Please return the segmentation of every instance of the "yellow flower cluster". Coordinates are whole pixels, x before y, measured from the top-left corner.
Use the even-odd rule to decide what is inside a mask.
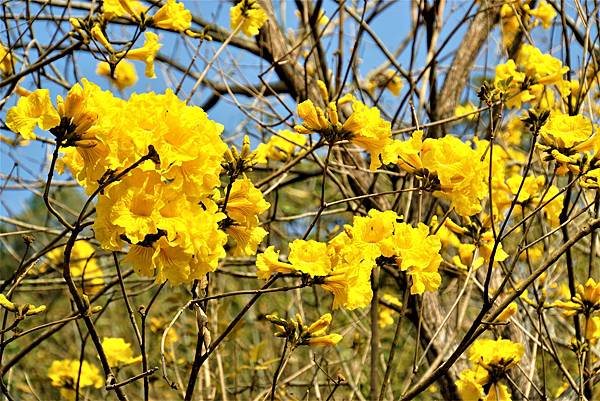
[[[266,164],[268,160],[281,161],[286,161],[296,154],[296,149],[305,145],[307,141],[306,136],[287,130],[281,130],[276,133],[278,134],[272,136],[267,143],[260,143],[255,150],[255,162],[261,164]]]
[[[62,161],[90,195],[109,178],[140,161],[145,160],[122,179],[107,186],[98,197],[97,217],[93,227],[96,238],[104,249],[121,250],[126,242],[130,244],[124,263],[131,264],[141,275],[155,276],[158,281],[168,280],[173,284],[188,282],[216,269],[219,258],[224,256],[227,237],[219,225],[227,218],[228,233],[234,238],[241,254],[252,254],[266,233],[258,224],[257,215],[269,207],[260,193],[245,177],[233,183],[228,194],[227,215],[219,210],[215,190],[220,184],[221,162],[227,147],[220,136],[223,127],[211,120],[201,108],[187,105],[170,91],[163,94],[135,94],[126,102],[84,80],[83,86],[75,85],[64,100],[59,96],[57,110],[53,107],[47,90],[39,90],[22,99],[8,112],[7,125],[14,131],[31,138],[35,124],[54,133],[64,155]],[[239,238],[248,231],[252,239]]]
[[[99,291],[104,283],[104,275],[96,258],[96,251],[92,244],[87,241],[76,241],[71,251],[70,266],[71,274],[76,284],[82,284],[82,291],[85,293],[93,294]],[[49,264],[55,268],[62,269],[64,258],[64,248],[57,248],[47,253],[46,256]],[[48,264],[44,264],[40,266],[41,273],[47,269]]]
[[[10,51],[4,46],[0,42],[0,77],[6,77],[12,75],[14,71],[14,59]]]
[[[267,234],[266,230],[259,226],[259,220],[258,216],[266,211],[270,207],[270,203],[264,199],[261,191],[256,188],[248,178],[244,176],[245,177],[235,180],[231,186],[229,193],[225,193],[224,198],[218,199],[218,204],[225,207],[227,218],[221,225],[229,237],[233,256],[246,256],[256,254],[257,248],[260,243]]]
[[[464,217],[460,226],[449,218],[447,218],[439,229],[437,234],[440,238],[445,249],[448,251],[450,246],[456,249],[456,254],[452,259],[453,263],[458,267],[465,270],[476,270],[485,263],[489,263],[494,244],[495,243],[489,217],[482,220]],[[501,243],[499,244],[494,258],[494,265],[507,259],[509,255],[504,250]],[[437,225],[437,218],[431,223]]]
[[[145,18],[145,23],[153,27],[181,32],[188,30],[191,25],[192,16],[189,10],[185,9],[184,5],[174,0],[169,0],[153,15]],[[147,7],[143,6],[142,3],[136,0],[105,0],[103,3],[103,15],[106,20],[110,20],[119,17],[130,17],[138,22],[147,11]]]
[[[511,399],[511,395],[506,384],[500,382],[506,375],[511,368],[517,365],[524,353],[523,345],[501,338],[497,340],[483,339],[475,341],[468,352],[469,361],[472,363],[472,367],[460,373],[460,378],[456,383],[460,396],[464,401],[479,400],[483,399],[487,400],[508,401]]]
[[[496,66],[495,86],[505,92],[507,106],[520,108],[522,103],[546,101],[545,106],[551,106],[554,98],[548,99],[552,92],[545,86],[556,85],[561,89],[563,96],[570,91],[570,82],[563,80],[563,76],[570,68],[562,65],[560,60],[548,54],[544,54],[535,46],[524,44],[520,49],[516,62],[510,58],[507,63]]]
[[[570,116],[559,111],[552,111],[545,125],[540,129],[540,140],[538,147],[548,154],[547,160],[554,159],[558,165],[557,174],[564,174],[570,171],[577,173],[581,170],[582,153],[594,149],[599,141],[600,136],[594,134],[598,127],[593,127],[590,120],[586,117],[580,114],[574,116]]]
[[[275,272],[286,273],[297,271],[316,278],[316,282],[321,284],[322,288],[334,294],[333,308],[355,309],[366,306],[370,303],[372,296],[370,281],[371,270],[375,267],[379,257],[388,258],[412,278],[411,294],[421,294],[425,291],[435,291],[441,283],[441,277],[437,270],[442,259],[439,253],[441,246],[440,240],[434,235],[429,235],[429,228],[422,223],[416,228],[402,222],[396,212],[371,210],[366,217],[356,216],[352,225],[345,226],[345,230],[328,243],[324,243],[312,240],[296,240],[289,244],[290,250],[287,263],[278,260],[279,254],[272,246],[257,256],[257,277],[265,279]]]
[[[550,28],[554,19],[557,14],[552,6],[543,0],[536,7],[532,9],[530,5],[531,0],[510,0],[504,2],[500,11],[502,35],[503,44],[506,49],[512,46],[517,35],[523,29],[529,30],[534,27],[541,24],[544,29]]]
[[[67,400],[75,400],[76,394],[76,386],[79,385],[79,389],[92,386],[99,389],[104,385],[104,381],[97,367],[85,361],[80,364],[79,360],[74,360],[66,359],[64,360],[57,360],[53,361],[48,371],[48,376],[51,380],[51,385],[59,389],[61,396]]]
[[[576,295],[567,301],[556,301],[551,306],[559,308],[563,310],[566,316],[571,316],[577,314],[583,315],[584,328],[583,332],[586,338],[590,343],[595,344],[600,338],[600,283],[590,278],[583,284],[577,284]]]
[[[245,35],[250,37],[258,35],[259,31],[268,19],[266,12],[264,11],[256,0],[241,0],[234,6],[230,8],[230,26],[232,30],[239,28]]]
[[[384,163],[395,163],[408,172],[413,173],[424,180],[423,187],[434,192],[434,196],[450,201],[458,214],[462,216],[471,216],[481,211],[481,202],[487,191],[487,184],[485,180],[486,170],[486,165],[482,163],[475,150],[454,136],[447,136],[437,139],[429,138],[422,142],[423,131],[414,131],[410,140],[405,141],[395,140],[388,145],[384,151],[383,159]]]
[[[309,326],[303,324],[303,320],[299,314],[296,315],[296,320],[292,318],[288,320],[279,317],[275,314],[267,315],[266,319],[276,326],[277,331],[274,336],[286,338],[290,344],[292,349],[299,345],[320,346],[334,346],[343,338],[340,334],[334,333],[327,334],[328,329],[332,321],[332,315],[327,313]]]
[[[102,347],[106,355],[108,363],[111,367],[121,367],[135,363],[140,362],[142,359],[141,355],[136,357],[133,356],[133,352],[130,344],[126,342],[123,338],[115,338],[107,337],[102,340]]]
[[[100,62],[97,67],[96,74],[109,78],[111,84],[115,85],[121,92],[128,87],[134,86],[138,79],[134,65],[122,59],[115,67],[114,74],[111,75],[111,71],[110,64],[106,62]]]
[[[326,111],[309,100],[299,103],[297,108],[298,116],[304,120],[301,124],[294,127],[297,132],[303,134],[310,134],[314,132],[321,134],[322,138],[331,145],[342,140],[348,140],[369,152],[371,158],[370,169],[375,170],[382,165],[380,158],[385,147],[391,143],[391,123],[381,118],[380,112],[377,107],[369,107],[350,94],[343,96],[336,102],[329,102],[329,95],[325,85],[322,81],[317,81],[318,85],[324,101],[327,105]],[[351,102],[352,112],[343,124],[339,121],[338,106]]]

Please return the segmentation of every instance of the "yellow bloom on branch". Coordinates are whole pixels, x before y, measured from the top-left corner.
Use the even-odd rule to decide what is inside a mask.
[[[14,63],[15,61],[9,49],[5,47],[0,43],[0,76],[5,77],[12,75],[14,71]]]
[[[109,20],[117,17],[121,17],[130,16],[138,21],[141,13],[147,9],[139,1],[135,0],[103,0],[103,16]]]
[[[110,64],[107,62],[100,62],[97,67],[96,72],[99,75],[109,78],[110,82],[114,85],[121,91],[122,91],[128,87],[134,86],[138,79],[134,65],[126,60],[122,60],[115,66],[114,77],[111,74]]]
[[[279,259],[279,251],[275,250],[274,246],[270,246],[262,253],[257,255],[256,264],[257,270],[257,274],[258,278],[266,280],[270,278],[272,274],[277,272],[282,273],[289,273],[295,271],[292,265],[288,263],[280,262]]]
[[[185,8],[184,4],[179,3],[175,0],[168,0],[151,18],[151,22],[154,27],[182,32],[190,28],[192,17],[190,11]]]
[[[230,8],[230,26],[233,31],[240,25],[240,29],[245,35],[250,37],[258,35],[259,31],[268,19],[266,12],[262,9],[256,0],[241,0],[234,6]]]
[[[158,35],[152,32],[145,32],[145,41],[143,46],[139,48],[131,49],[126,53],[124,52],[118,54],[117,56],[124,56],[129,59],[142,61],[146,63],[145,76],[149,78],[156,78],[154,66],[154,62],[159,50],[162,46],[159,42]]]
[[[327,253],[327,244],[311,240],[296,240],[289,244],[290,252],[288,258],[294,269],[310,275],[311,276],[325,276],[331,271],[331,262]]]
[[[44,130],[48,130],[60,124],[60,116],[52,104],[48,89],[38,89],[27,96],[19,99],[16,106],[8,110],[6,117],[6,124],[10,130],[21,135],[25,139],[35,139],[36,137],[34,130],[36,126]]]
[[[89,387],[100,388],[104,385],[104,381],[97,367],[85,361],[80,364],[79,360],[63,359],[65,360],[57,360],[53,361],[48,371],[48,377],[50,378],[52,386],[60,389],[61,396],[68,400],[74,400],[76,395],[75,389],[77,384],[82,388]]]
[[[131,348],[131,344],[126,342],[123,338],[115,338],[107,337],[102,340],[102,346],[105,352],[108,362],[111,367],[120,367],[142,361],[141,355],[136,357],[133,356],[133,352]]]

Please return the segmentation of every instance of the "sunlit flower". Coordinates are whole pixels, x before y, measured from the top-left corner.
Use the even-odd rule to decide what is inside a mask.
[[[107,337],[102,340],[102,346],[106,355],[108,363],[112,367],[120,367],[142,361],[142,356],[133,357],[133,352],[131,348],[131,344],[127,343],[123,338],[113,338]]]
[[[60,389],[61,396],[69,400],[74,400],[76,395],[76,386],[79,385],[79,389],[92,386],[96,388],[100,388],[104,385],[104,381],[97,367],[85,361],[80,364],[79,360],[72,360],[66,359],[64,360],[57,360],[53,361],[48,371],[48,376],[51,381],[51,385]]]
[[[175,0],[169,0],[150,18],[154,27],[172,30],[182,32],[191,27],[191,23],[192,17],[190,11],[185,8],[184,4],[179,3]]]
[[[36,126],[44,130],[48,130],[60,124],[60,116],[52,104],[48,89],[38,89],[25,97],[21,97],[16,106],[8,110],[6,117],[6,125],[14,132],[19,134],[25,139],[35,139],[36,137],[34,130]]]
[[[258,35],[259,31],[268,19],[266,12],[262,9],[257,0],[241,0],[234,6],[230,8],[230,26],[232,30],[240,26],[240,29],[245,35],[250,37]]]
[[[162,46],[159,42],[158,35],[152,32],[145,32],[145,41],[143,46],[139,48],[131,49],[127,53],[118,54],[118,56],[124,56],[129,59],[142,61],[146,63],[145,76],[149,78],[156,78],[154,67],[154,61],[159,50]]]
[[[107,62],[100,62],[97,67],[96,72],[99,75],[109,78],[110,82],[116,86],[121,92],[128,87],[135,85],[138,79],[134,65],[125,60],[121,60],[115,67],[114,78],[111,74],[110,64]]]
[[[274,246],[270,246],[262,253],[257,255],[256,264],[257,270],[257,274],[258,278],[267,280],[272,274],[277,272],[284,273],[289,273],[295,271],[292,265],[288,263],[280,262],[279,259],[279,251],[275,250]]]
[[[14,71],[14,59],[11,52],[5,47],[0,43],[0,75],[4,77],[10,76]]]

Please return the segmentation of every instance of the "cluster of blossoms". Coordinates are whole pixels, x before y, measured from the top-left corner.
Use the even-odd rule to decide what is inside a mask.
[[[505,1],[500,10],[502,37],[504,47],[508,49],[513,45],[515,39],[519,33],[523,33],[523,28],[527,31],[539,25],[546,29],[550,28],[557,14],[553,7],[544,0],[540,1],[535,8],[530,7],[534,2],[530,0]]]
[[[441,246],[440,240],[434,235],[430,235],[428,226],[420,224],[415,228],[404,222],[395,212],[371,210],[367,216],[355,216],[352,225],[346,225],[344,231],[327,243],[310,240],[296,240],[289,244],[288,263],[279,261],[279,252],[272,246],[257,256],[258,277],[266,279],[276,272],[281,273],[299,272],[310,276],[325,290],[334,294],[333,308],[353,309],[367,306],[371,302],[372,294],[370,279],[372,270],[379,263],[389,262],[408,274],[412,281],[411,294],[421,294],[426,291],[435,291],[441,283],[441,277],[437,270],[442,259],[439,253]]]
[[[348,140],[357,145],[368,152],[371,158],[370,169],[375,170],[382,165],[380,157],[384,149],[391,141],[391,123],[381,118],[380,112],[377,107],[369,107],[350,94],[345,95],[335,102],[329,100],[329,95],[325,84],[321,81],[316,81],[326,106],[325,112],[320,106],[315,106],[311,99],[298,104],[297,110],[299,117],[303,119],[302,124],[294,127],[297,132],[301,134],[319,133],[324,141],[332,145],[339,141]],[[340,120],[337,108],[347,104],[351,104],[352,112],[342,124]]]
[[[93,294],[99,291],[102,287],[104,283],[104,275],[96,256],[96,250],[92,244],[87,241],[82,240],[76,241],[71,251],[70,266],[71,275],[75,280],[76,284],[81,283],[83,293],[89,294]],[[39,270],[42,274],[49,268],[61,270],[63,266],[63,260],[64,248],[58,248],[51,251],[46,254],[47,263],[41,265]]]
[[[506,384],[500,382],[506,377],[509,370],[518,364],[524,353],[523,345],[501,338],[497,340],[483,339],[475,341],[468,351],[468,357],[473,367],[460,373],[460,377],[456,384],[460,395],[463,401],[494,400],[501,401],[511,401],[511,395]]]
[[[77,396],[77,389],[83,389],[87,387],[92,387],[98,389],[104,387],[104,380],[97,367],[85,361],[80,362],[79,360],[67,359],[61,360],[54,360],[51,365],[48,371],[48,377],[50,378],[52,386],[58,388],[63,399],[71,401],[75,400]]]
[[[395,163],[402,169],[424,180],[421,187],[433,191],[434,196],[450,201],[458,214],[462,216],[471,216],[481,211],[481,201],[487,192],[486,173],[486,165],[482,163],[476,151],[468,144],[453,136],[446,136],[438,139],[428,138],[423,141],[423,131],[413,131],[412,137],[407,141],[393,140],[384,150],[383,160],[387,163]]]
[[[54,360],[48,370],[48,377],[50,378],[52,386],[58,388],[62,397],[67,400],[75,400],[77,396],[77,389],[83,389],[87,387],[100,388],[104,387],[104,379],[97,367],[84,360],[80,364],[79,360],[64,359],[64,360]],[[104,338],[102,343],[109,365],[114,368],[119,369],[127,365],[139,362],[142,360],[141,356],[134,357],[131,349],[131,345],[121,338]]]
[[[598,187],[598,178],[600,178],[600,135],[596,134],[598,127],[592,124],[588,118],[580,114],[571,116],[556,110],[550,113],[548,120],[540,131],[540,143],[536,146],[546,154],[545,160],[555,160],[557,169],[555,173],[562,175],[571,172],[575,174],[582,173],[581,185],[588,187]]]
[[[594,279],[590,278],[583,284],[579,284],[574,297],[567,301],[558,301],[554,302],[553,306],[562,309],[567,317],[579,314],[584,317],[584,334],[587,340],[594,344],[600,337],[600,281],[598,284]]]
[[[143,276],[155,276],[158,281],[168,280],[173,284],[192,281],[217,268],[218,260],[224,256],[229,233],[235,254],[252,255],[267,232],[258,226],[258,215],[270,207],[261,194],[245,176],[237,180],[220,194],[218,190],[224,155],[230,154],[220,135],[223,127],[211,120],[201,108],[187,105],[170,91],[163,94],[133,94],[129,100],[121,100],[84,79],[83,86],[75,85],[64,99],[58,96],[56,109],[52,104],[47,90],[39,90],[19,100],[18,105],[7,112],[7,126],[30,140],[36,137],[33,131],[36,125],[53,133],[63,156],[58,167],[66,166],[88,194],[100,191],[96,208],[96,219],[93,227],[96,239],[105,250],[118,251],[129,243],[129,250],[124,260]],[[129,173],[120,179],[114,179],[123,171]],[[84,261],[83,270],[89,255],[79,255]]]
[[[332,346],[337,344],[343,338],[340,334],[334,333],[326,334],[333,319],[331,314],[327,313],[309,326],[305,325],[300,315],[296,314],[296,319],[292,318],[288,320],[279,317],[275,314],[267,315],[266,319],[276,327],[277,331],[275,334],[276,337],[287,338],[292,350],[296,347],[301,345],[318,346]]]
[[[549,108],[555,103],[552,91],[547,87],[551,85],[557,85],[561,92],[562,97],[566,97],[570,92],[571,83],[563,79],[564,74],[569,71],[569,67],[563,66],[560,60],[548,54],[544,54],[535,46],[524,44],[520,49],[516,60],[510,59],[504,64],[496,66],[495,86],[503,92],[506,99],[506,106],[519,108],[525,103],[538,104],[544,108]]]
[[[267,143],[260,143],[255,150],[255,162],[261,164],[266,164],[268,160],[279,161],[285,162],[294,156],[303,154],[297,152],[297,147],[304,147],[307,141],[306,136],[298,133],[287,130],[280,130],[269,139]]]

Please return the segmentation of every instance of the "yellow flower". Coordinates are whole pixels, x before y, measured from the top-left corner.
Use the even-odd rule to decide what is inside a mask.
[[[600,282],[597,283],[593,278],[589,278],[584,285],[578,283],[576,295],[569,301],[565,302],[559,301],[555,302],[554,306],[558,307],[565,310],[564,314],[570,316],[578,313],[582,313],[588,316],[600,310]]]
[[[319,107],[314,105],[311,100],[306,100],[306,101],[299,103],[297,107],[297,112],[300,118],[304,119],[302,126],[309,131],[315,131],[317,132],[329,129],[330,125],[329,121],[325,117],[323,110]]]
[[[108,362],[111,367],[120,367],[142,361],[141,355],[133,358],[133,352],[129,343],[125,342],[123,338],[113,338],[107,337],[102,340],[102,346],[105,352]]]
[[[119,57],[124,56],[129,59],[143,61],[146,63],[145,76],[149,78],[156,78],[154,67],[154,61],[159,50],[162,46],[159,42],[158,35],[152,32],[145,32],[145,41],[143,46],[139,48],[129,50],[127,53],[123,52],[118,54]]]
[[[139,19],[140,13],[146,10],[146,9],[139,1],[135,0],[103,0],[103,14],[105,18],[109,20],[118,17],[123,17],[129,15],[135,19]]]
[[[36,126],[44,130],[48,130],[59,125],[61,119],[59,114],[52,104],[48,89],[39,89],[25,97],[20,98],[16,106],[8,110],[6,117],[6,124],[9,129],[16,133],[20,134],[25,139],[35,139],[36,137],[33,131]]]
[[[343,124],[342,130],[351,133],[351,142],[361,147],[369,152],[371,158],[370,169],[375,170],[382,165],[380,157],[385,147],[391,143],[391,124],[380,117],[380,110],[376,107],[369,107],[355,99],[352,105],[353,112]]]
[[[257,35],[262,27],[268,19],[266,12],[262,9],[256,0],[241,0],[234,6],[230,8],[230,26],[232,30],[240,26],[240,30],[247,36],[251,37]]]
[[[421,294],[426,291],[435,291],[441,283],[441,278],[438,269],[442,259],[439,253],[441,246],[440,240],[434,235],[429,235],[429,227],[421,223],[415,228],[405,223],[398,223],[394,233],[394,237],[397,248],[397,261],[398,265],[402,271],[406,271],[412,279],[411,294]]]
[[[557,111],[553,111],[545,125],[541,128],[540,133],[542,144],[561,150],[566,149],[574,149],[580,151],[585,151],[590,150],[594,143],[591,139],[593,131],[592,123],[589,119],[582,115],[569,116],[568,114],[563,114]]]
[[[93,38],[100,44],[105,48],[112,53],[114,50],[111,44],[106,37],[99,24],[95,23],[90,32]]]
[[[294,269],[310,275],[311,276],[325,276],[331,271],[331,262],[327,253],[327,244],[311,240],[302,240],[298,239],[289,244],[289,248],[290,250],[288,258]]]
[[[388,256],[392,256],[394,253],[393,245],[390,245],[387,240],[394,234],[395,223],[400,217],[392,210],[381,212],[372,208],[365,217],[359,216],[354,217],[352,227],[347,227],[346,231],[352,236],[353,241],[376,245],[375,246],[381,255]]]
[[[535,83],[546,85],[562,83],[562,77],[570,68],[566,66],[562,67],[562,62],[548,54],[544,54],[536,47],[525,43],[520,49],[517,59],[518,63],[522,65],[528,77],[532,78]]]
[[[264,199],[261,191],[256,188],[248,178],[244,176],[242,179],[238,179],[232,184],[226,207],[226,212],[229,217],[241,224],[268,210],[271,204]]]
[[[288,161],[295,153],[297,147],[304,146],[307,141],[306,136],[298,133],[287,130],[281,130],[276,133],[278,134],[272,136],[266,144],[260,143],[256,149],[256,155],[255,159],[257,163],[266,164],[268,160]]]
[[[167,3],[162,6],[151,19],[152,25],[158,28],[167,29],[182,32],[191,27],[191,23],[192,17],[190,11],[186,9],[182,3],[179,3],[175,0],[167,0]]]
[[[394,96],[399,96],[400,92],[403,87],[403,83],[399,75],[395,71],[390,69],[383,72],[383,71],[375,74],[370,77],[367,82],[367,89],[373,96],[376,88],[385,88],[389,90]]]
[[[462,105],[458,105],[455,110],[455,116],[458,117],[462,116],[466,116],[465,118],[468,120],[473,121],[477,120],[478,116],[478,114],[470,114],[476,111],[478,109],[470,102],[468,102]]]
[[[463,401],[478,401],[485,398],[483,386],[487,381],[489,377],[486,370],[479,368],[467,369],[460,373],[459,378],[456,382],[457,389],[460,396]]]
[[[553,7],[549,4],[546,1],[542,0],[535,9],[528,10],[527,12],[542,24],[543,28],[546,29],[550,28],[554,19],[557,15],[557,14]]]
[[[84,361],[80,364],[79,360],[72,360],[67,359],[63,360],[57,360],[53,361],[48,371],[48,376],[51,381],[51,386],[60,388],[60,392],[63,397],[69,400],[74,400],[76,395],[75,390],[78,382],[79,388],[83,388],[92,386],[95,388],[100,388],[104,385],[104,381],[99,372],[97,367]]]
[[[138,79],[134,65],[125,60],[121,60],[115,67],[114,78],[111,74],[110,65],[106,62],[100,62],[97,67],[96,74],[109,78],[110,82],[116,86],[121,92],[128,87],[135,85]]]
[[[144,241],[145,237],[149,235],[153,235],[158,233],[158,224],[161,217],[159,212],[161,207],[163,206],[161,196],[157,191],[159,188],[159,178],[157,174],[146,174],[136,169],[130,176],[126,177],[121,185],[116,185],[110,188],[108,195],[113,201],[110,217],[112,223],[118,231],[122,233],[131,243],[136,244]]]
[[[333,240],[329,245],[330,257],[334,264],[332,271],[323,280],[322,288],[334,294],[333,309],[343,307],[350,310],[358,308],[362,308],[369,305],[373,296],[371,286],[370,278],[372,269],[375,265],[375,256],[371,249],[366,249],[364,243],[360,244],[349,242],[339,247],[337,245]]]
[[[7,77],[13,74],[14,70],[14,59],[11,52],[5,47],[0,43],[0,76]]]
[[[518,306],[516,302],[511,302],[506,309],[505,309],[500,313],[496,319],[497,322],[504,322],[509,320],[512,316],[516,314],[518,310]]]
[[[335,333],[325,335],[316,337],[311,337],[308,341],[308,345],[313,346],[333,346],[340,342],[343,338],[342,335]]]
[[[487,185],[485,178],[487,167],[479,158],[476,151],[456,137],[449,136],[438,139],[427,138],[423,143],[421,158],[423,165],[430,173],[434,173],[439,181],[439,189],[434,192],[435,196],[451,201],[458,214],[462,216],[470,216],[481,211],[481,201],[487,192]]]
[[[233,243],[232,250],[232,256],[248,256],[256,254],[258,246],[268,233],[266,230],[259,226],[259,220],[257,215],[244,223],[239,224],[235,222],[232,224],[226,227],[225,231]]]
[[[585,325],[585,329],[584,331],[585,337],[590,343],[595,344],[600,338],[600,316],[592,316],[587,318]]]
[[[382,157],[384,164],[395,163],[402,169],[412,174],[424,167],[420,156],[423,144],[422,140],[423,132],[422,130],[415,130],[412,134],[410,139],[406,141],[394,140],[385,147],[382,154]]]
[[[104,283],[103,273],[96,258],[96,250],[92,244],[87,241],[76,241],[71,252],[70,267],[71,275],[74,277],[76,284],[82,283],[84,292],[93,294],[99,291]],[[56,248],[45,255],[49,263],[58,269],[62,269],[64,258],[64,248]],[[40,271],[45,271],[47,265],[41,265]]]
[[[522,344],[518,343],[514,343],[509,340],[499,338],[498,340],[482,339],[476,340],[469,349],[468,354],[469,360],[473,363],[478,365],[489,371],[492,370],[499,372],[505,373],[511,368],[518,364],[524,353],[524,348]]]
[[[480,339],[475,341],[468,352],[469,359],[474,366],[470,369],[463,370],[460,374],[459,379],[456,383],[458,391],[463,401],[477,401],[481,400],[492,401],[510,401],[511,396],[506,385],[500,382],[505,376],[508,371],[517,364],[524,353],[524,347],[520,344],[499,338],[498,340]]]
[[[279,259],[279,251],[275,250],[274,246],[269,246],[264,252],[258,255],[256,261],[257,273],[257,277],[261,279],[267,280],[272,274],[277,272],[284,273],[289,273],[295,271],[292,265],[288,263],[280,262]]]

